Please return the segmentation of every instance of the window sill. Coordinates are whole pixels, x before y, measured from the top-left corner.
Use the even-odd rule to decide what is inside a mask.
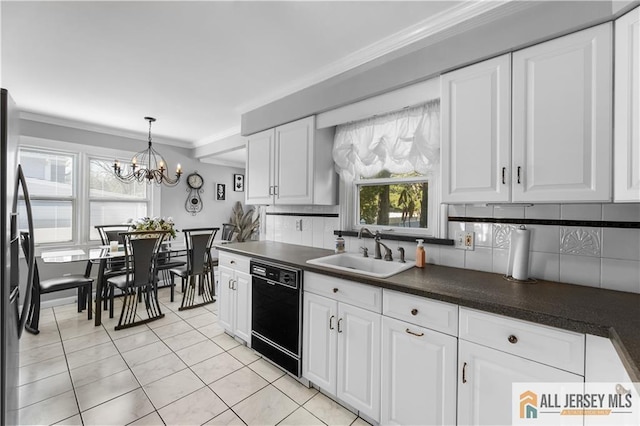
[[[433,238],[435,237],[416,235],[405,235],[394,233],[381,233],[380,235],[383,240],[387,240],[404,241],[414,242],[418,239],[423,239],[425,244],[443,245],[452,246],[454,245],[454,240],[449,239]],[[334,235],[338,235],[339,232],[343,236],[354,237],[358,237],[358,231],[346,231],[334,230]],[[370,238],[372,237],[363,234],[362,238]]]

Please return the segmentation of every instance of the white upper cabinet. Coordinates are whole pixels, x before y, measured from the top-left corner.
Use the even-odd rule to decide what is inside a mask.
[[[454,71],[441,77],[442,162],[443,202],[451,203],[558,202],[611,202],[612,116],[612,43],[611,24],[607,23]],[[637,162],[634,182],[640,182]],[[637,76],[638,59],[634,64]],[[636,162],[640,161],[636,147]],[[620,171],[630,176],[634,172]]]
[[[510,55],[508,54],[445,74],[441,78],[442,162],[443,166],[442,181],[443,189],[442,198],[443,202],[455,203],[460,202],[510,202],[511,183],[510,179],[511,159],[511,68]]]
[[[312,116],[249,136],[247,142],[247,164],[246,204],[329,205],[335,204],[337,200],[336,174],[333,167],[332,150],[334,128],[316,130],[314,116]]]
[[[612,43],[611,24],[607,23],[521,50],[513,53],[513,192],[512,201],[517,202],[562,202],[611,201],[612,57]]]
[[[247,204],[271,204],[273,200],[274,160],[274,143],[275,129],[270,129],[250,136],[247,141],[246,193],[246,200]]]
[[[615,104],[614,150],[615,154],[614,167],[614,201],[627,202],[640,202],[640,8],[637,8],[615,21]]]

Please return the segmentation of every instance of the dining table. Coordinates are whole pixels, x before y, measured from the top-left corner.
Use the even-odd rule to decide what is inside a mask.
[[[105,273],[109,260],[122,258],[126,255],[123,246],[119,245],[118,250],[111,250],[111,246],[103,245],[97,247],[88,249],[87,251],[81,249],[48,251],[43,251],[40,257],[44,263],[56,263],[89,262],[90,265],[97,264],[99,265],[96,281],[94,321],[96,326],[101,326],[103,288],[106,284]],[[187,254],[187,247],[184,241],[177,241],[172,240],[163,242],[159,252],[172,256],[182,256]]]

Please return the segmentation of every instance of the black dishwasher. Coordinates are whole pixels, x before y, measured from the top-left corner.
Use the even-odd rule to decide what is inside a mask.
[[[301,284],[302,276],[301,270],[263,261],[252,260],[250,264],[252,279],[252,331],[251,345],[253,349],[291,373],[297,377],[301,377],[301,344],[302,298]]]

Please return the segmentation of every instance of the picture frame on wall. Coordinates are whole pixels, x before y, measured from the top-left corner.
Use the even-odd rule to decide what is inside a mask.
[[[217,183],[216,186],[216,200],[219,201],[224,201],[226,197],[226,185],[221,183]]]
[[[242,174],[234,174],[234,191],[239,192],[244,192],[244,175]]]

